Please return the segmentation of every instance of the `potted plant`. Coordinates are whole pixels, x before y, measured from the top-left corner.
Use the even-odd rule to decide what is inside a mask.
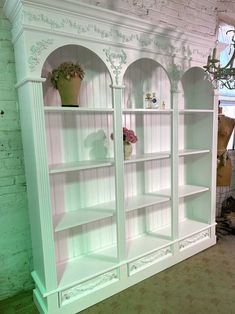
[[[132,143],[136,143],[138,139],[133,130],[129,129],[128,129],[125,127],[123,127],[123,146],[124,160],[129,160],[131,158],[132,150]],[[111,137],[112,141],[114,138],[113,132],[110,137]]]
[[[54,69],[50,74],[50,79],[52,84],[55,89],[58,89],[61,98],[62,106],[67,106],[78,107],[78,98],[80,89],[81,81],[83,80],[85,73],[79,63],[68,62],[64,62],[57,67],[59,68]]]

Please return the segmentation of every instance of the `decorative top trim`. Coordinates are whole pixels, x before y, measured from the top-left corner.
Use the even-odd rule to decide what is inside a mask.
[[[117,40],[122,43],[127,43],[135,41],[139,43],[141,47],[146,47],[153,43],[156,45],[159,43],[155,39],[148,37],[151,34],[143,33],[139,34],[139,30],[136,34],[134,33],[128,35],[123,33],[118,26],[110,26],[108,29],[102,28],[99,25],[91,23],[87,24],[83,23],[83,24],[79,23],[76,19],[60,17],[55,18],[55,17],[52,18],[44,13],[35,13],[28,11],[24,11],[25,18],[25,22],[31,23],[34,22],[40,23],[41,26],[46,26],[55,31],[64,30],[68,29],[76,32],[76,34],[82,35],[83,34],[90,34],[94,36],[98,36],[102,39],[113,39]]]
[[[59,32],[63,31],[63,33],[69,34],[84,35],[104,41],[114,42],[124,44],[131,44],[138,47],[139,49],[146,48],[152,49],[157,53],[164,53],[164,55],[170,55],[175,54],[182,58],[190,59],[192,55],[197,55],[204,59],[208,55],[205,51],[205,45],[204,49],[200,49],[201,45],[196,48],[189,48],[190,43],[189,43],[188,39],[181,42],[177,41],[175,46],[173,46],[170,39],[175,39],[175,35],[165,36],[164,34],[151,29],[145,30],[134,28],[126,30],[126,25],[110,24],[105,25],[101,22],[95,23],[88,17],[80,17],[80,22],[75,18],[69,17],[69,18],[59,15],[51,15],[42,11],[37,13],[24,10],[24,24],[31,25],[35,29],[37,23],[39,28],[46,28],[51,31]],[[167,37],[170,40],[166,40]]]
[[[37,12],[41,10],[54,13],[52,15],[65,11],[69,13],[69,16],[75,15],[84,16],[88,16],[94,20],[105,21],[105,23],[116,24],[121,22],[129,27],[133,27],[141,31],[154,30],[155,33],[162,34],[167,30],[164,24],[154,24],[152,21],[141,19],[137,16],[131,16],[114,10],[110,10],[93,4],[88,4],[84,2],[79,2],[72,0],[61,1],[53,0],[37,0],[38,1],[27,0],[26,4],[24,0],[6,0],[4,6],[4,10],[8,18],[11,18],[12,24],[15,17],[14,17],[12,13],[15,9],[17,3],[18,7],[23,2],[23,8],[34,8]],[[147,11],[156,5],[156,0],[125,0],[129,5],[131,7],[136,9],[142,13]],[[204,41],[204,47],[210,47],[214,43],[215,37],[211,36],[206,38],[200,35],[189,32],[187,33],[184,28],[183,35],[181,30],[180,32],[181,36],[185,35],[182,41],[186,39],[190,39],[190,42],[197,42],[198,39]],[[160,0],[157,4],[158,6],[166,6],[169,1],[167,0]],[[174,35],[177,40],[179,32],[171,28],[171,39]]]

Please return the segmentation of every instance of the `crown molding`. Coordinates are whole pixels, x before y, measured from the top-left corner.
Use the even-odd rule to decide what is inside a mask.
[[[214,45],[215,41],[214,35],[210,38],[190,33],[180,31],[175,28],[167,28],[164,26],[154,24],[149,21],[146,21],[137,17],[127,15],[114,11],[91,5],[75,0],[65,0],[61,1],[51,0],[37,0],[37,2],[30,0],[5,0],[4,8],[3,8],[6,15],[13,24],[16,20],[16,16],[23,7],[25,11],[32,9],[36,12],[42,10],[46,13],[51,13],[65,15],[71,18],[75,17],[79,23],[79,17],[84,18],[89,17],[89,20],[94,22],[101,23],[115,27],[123,27],[131,32],[136,31],[141,32],[144,34],[152,34],[156,36],[183,41],[187,40],[188,43],[201,44],[208,48]]]

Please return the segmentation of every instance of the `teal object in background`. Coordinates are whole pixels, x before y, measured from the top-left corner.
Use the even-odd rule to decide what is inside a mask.
[[[15,60],[11,40],[10,23],[4,15],[0,6],[0,23],[1,27],[0,36],[0,132],[0,226],[1,233],[0,240],[0,300],[5,299],[22,291],[32,289],[33,285],[30,273],[32,268],[32,259],[31,242],[29,222],[25,179],[23,153],[19,117],[17,93],[15,87],[16,80],[15,69]]]

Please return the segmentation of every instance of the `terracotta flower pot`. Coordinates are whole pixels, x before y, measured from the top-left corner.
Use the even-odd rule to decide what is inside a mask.
[[[79,76],[75,76],[77,77],[71,77],[69,80],[61,77],[61,78],[58,79],[57,86],[59,93],[61,98],[62,106],[77,107],[79,107],[79,100],[78,102],[79,94],[80,90],[81,80]]]

